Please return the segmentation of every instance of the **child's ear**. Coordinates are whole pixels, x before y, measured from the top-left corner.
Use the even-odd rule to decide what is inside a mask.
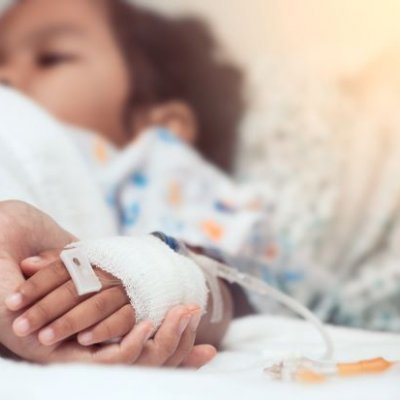
[[[170,130],[182,139],[190,144],[194,143],[197,137],[198,131],[198,124],[194,112],[185,102],[179,101],[169,101],[151,107],[147,112],[143,122],[141,125],[146,127],[155,126],[162,126]]]

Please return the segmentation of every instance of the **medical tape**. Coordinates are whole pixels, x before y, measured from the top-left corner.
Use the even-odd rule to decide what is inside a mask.
[[[100,291],[102,287],[102,285],[99,279],[95,273],[91,264],[86,254],[83,249],[74,247],[67,247],[61,252],[60,257],[64,264],[75,286],[79,296]]]

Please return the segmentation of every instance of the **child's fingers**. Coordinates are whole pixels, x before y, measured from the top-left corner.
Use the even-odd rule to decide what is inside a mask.
[[[153,325],[149,322],[142,322],[134,327],[124,339],[118,344],[112,344],[99,347],[98,346],[84,347],[74,341],[64,342],[59,346],[55,347],[46,360],[46,363],[51,362],[83,362],[92,363],[115,364],[122,364],[131,365],[138,357],[142,351],[145,344],[154,331]]]
[[[86,346],[94,344],[101,343],[114,338],[123,337],[132,329],[135,323],[135,312],[133,308],[130,304],[127,304],[107,318],[102,321],[92,328],[79,334],[77,338],[80,344]]]
[[[154,332],[154,325],[150,322],[143,322],[135,326],[128,335],[122,340],[120,344],[114,344],[103,346],[100,350],[96,350],[92,355],[92,361],[97,363],[116,364],[133,364],[139,357],[143,350],[145,344]]]
[[[42,344],[51,345],[67,338],[105,319],[120,309],[129,302],[128,298],[122,286],[115,286],[94,295],[85,301],[79,304],[68,312],[39,332],[39,340]],[[122,333],[126,334],[129,329]],[[49,308],[52,303],[48,303]],[[41,307],[47,307],[47,303],[46,305]]]
[[[78,346],[73,342],[66,342],[54,349],[53,361],[61,362],[59,361],[69,362],[74,361],[110,364],[133,364],[139,360],[140,355],[148,344],[148,340],[154,332],[154,326],[149,322],[142,322],[134,327],[124,339],[118,344],[113,344],[102,346],[98,349],[96,346],[86,347]],[[189,355],[184,361],[182,366],[192,368],[199,368],[215,356],[216,352],[214,347],[207,345],[196,345]]]
[[[181,339],[182,335],[186,329],[190,321],[191,316],[187,307],[179,306],[174,308],[168,313],[166,318],[160,327],[153,340],[148,342],[145,347],[142,354],[137,361],[137,364],[148,366],[161,366],[174,354],[177,349]]]
[[[187,327],[182,336],[178,346],[174,353],[164,364],[164,366],[175,367],[179,366],[188,356],[192,350],[194,345],[195,340],[198,326],[200,322],[201,316],[201,311],[198,309],[197,311],[191,314],[191,318]]]
[[[17,291],[8,297],[5,301],[8,308],[12,311],[17,311],[28,306],[46,295],[69,280],[70,276],[61,261],[56,261],[56,262],[38,272],[22,284]]]
[[[195,345],[190,353],[182,363],[181,366],[185,368],[192,368],[197,369],[201,367],[209,362],[214,358],[218,351],[213,346],[209,345]]]

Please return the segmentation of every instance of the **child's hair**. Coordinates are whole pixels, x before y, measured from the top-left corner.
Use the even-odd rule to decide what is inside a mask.
[[[115,36],[126,60],[130,75],[132,92],[125,111],[127,115],[131,115],[132,111],[143,109],[149,106],[171,100],[183,100],[194,110],[198,122],[200,134],[197,141],[196,146],[207,159],[226,170],[230,170],[234,160],[238,125],[244,111],[245,103],[242,90],[243,79],[241,71],[232,65],[217,58],[218,47],[207,26],[197,19],[185,17],[170,18],[133,5],[123,0],[109,0],[107,3]]]

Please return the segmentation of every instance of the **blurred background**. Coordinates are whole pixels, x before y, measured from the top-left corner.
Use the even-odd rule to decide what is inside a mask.
[[[131,1],[172,15],[187,14],[200,16],[207,20],[229,53],[245,64],[251,64],[268,53],[293,58],[311,68],[331,74],[355,72],[373,58],[400,47],[400,2],[396,0],[231,0],[149,0],[131,0]],[[0,0],[0,10],[13,1],[11,0]]]
[[[201,15],[209,21],[223,42],[238,59],[246,63],[251,63],[267,53],[293,57],[299,61],[306,63],[308,67],[323,70],[327,73],[349,72],[355,71],[376,56],[396,47],[400,42],[400,2],[395,0],[241,0],[141,0],[137,2],[170,13],[193,13]]]
[[[135,3],[172,15],[188,15],[200,17],[207,21],[221,44],[221,52],[243,67],[247,80],[246,88],[248,107],[247,115],[242,124],[238,169],[241,175],[261,177],[271,167],[275,134],[284,132],[286,136],[294,137],[311,138],[324,132],[336,137],[342,135],[363,135],[363,131],[355,128],[354,121],[369,119],[376,125],[375,133],[388,128],[398,129],[397,106],[400,102],[400,0],[185,0],[130,0]],[[292,144],[293,159],[305,157],[303,143]],[[0,6],[5,6],[11,0],[0,0]],[[281,158],[281,150],[275,153]],[[288,168],[288,175],[294,169]]]
[[[200,16],[208,22],[222,44],[223,52],[243,66],[247,77],[248,112],[242,126],[242,144],[239,156],[239,174],[260,177],[272,166],[271,156],[276,132],[283,132],[288,136],[299,136],[312,138],[323,131],[338,137],[345,135],[361,136],[363,132],[355,127],[357,121],[368,119],[376,126],[376,133],[390,125],[391,129],[398,126],[396,105],[400,103],[400,0],[228,0],[135,0],[139,3],[173,15],[186,14]],[[293,144],[293,158],[303,158],[306,163],[310,162],[303,153],[303,144]],[[286,173],[293,173],[293,167]]]

